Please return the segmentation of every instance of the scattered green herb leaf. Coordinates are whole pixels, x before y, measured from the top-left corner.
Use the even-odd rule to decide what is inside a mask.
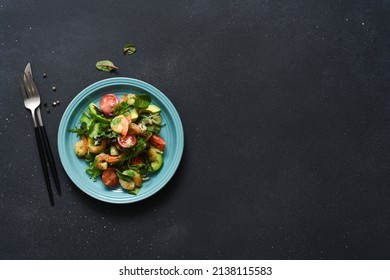
[[[123,51],[125,55],[131,55],[135,53],[136,52],[136,48],[135,45],[132,44],[128,44],[124,46]]]
[[[119,69],[118,67],[113,64],[114,63],[108,60],[101,60],[103,61],[98,61],[96,64],[96,68],[101,71],[106,72],[111,72],[113,70]]]

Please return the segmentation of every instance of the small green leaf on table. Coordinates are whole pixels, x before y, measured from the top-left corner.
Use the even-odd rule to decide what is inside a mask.
[[[136,48],[135,45],[132,44],[128,44],[124,46],[123,51],[125,55],[131,55],[135,53],[136,52]]]
[[[101,60],[103,61],[98,61],[96,64],[96,68],[101,71],[106,72],[111,72],[111,71],[119,69],[118,67],[113,64],[114,63],[109,60]]]

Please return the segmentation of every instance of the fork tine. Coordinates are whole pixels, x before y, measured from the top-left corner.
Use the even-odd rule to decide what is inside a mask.
[[[33,91],[32,88],[31,83],[29,81],[28,77],[25,72],[23,75],[23,79],[24,83],[26,89],[27,97],[30,98],[34,97],[32,91]]]
[[[37,88],[36,88],[34,83],[33,80],[31,73],[25,73],[26,78],[26,82],[28,85],[29,86],[29,90],[28,90],[32,98],[33,97],[39,97],[39,94]]]
[[[25,82],[25,83],[27,87],[27,94],[29,98],[38,97],[39,97],[38,90],[34,86],[34,82],[32,80],[32,76],[29,74],[24,73],[25,77],[26,77]]]

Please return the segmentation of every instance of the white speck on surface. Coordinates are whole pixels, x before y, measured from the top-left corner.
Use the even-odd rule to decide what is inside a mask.
[[[366,25],[364,24],[366,23],[362,22],[362,26]]]

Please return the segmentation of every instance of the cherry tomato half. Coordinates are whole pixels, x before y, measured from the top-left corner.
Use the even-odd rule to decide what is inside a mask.
[[[112,116],[115,107],[119,102],[119,101],[116,95],[111,93],[104,95],[100,100],[100,105],[99,103],[102,112],[107,116]]]
[[[117,177],[116,170],[116,169],[111,167],[103,171],[102,176],[102,180],[105,185],[110,187],[114,187],[118,185],[119,183],[119,178]]]
[[[131,134],[129,134],[127,135],[118,137],[117,140],[118,144],[123,148],[129,148],[135,146],[137,142],[136,136]]]

